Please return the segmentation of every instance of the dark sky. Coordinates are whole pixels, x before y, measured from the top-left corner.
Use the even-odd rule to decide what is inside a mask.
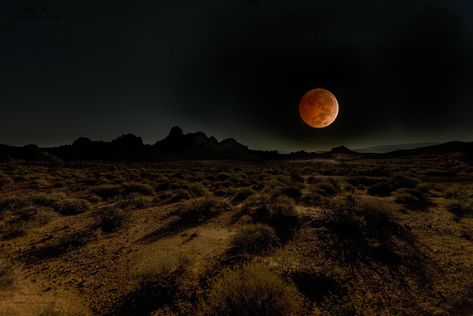
[[[0,8],[0,143],[19,145],[34,143],[45,146],[69,143],[81,135],[97,140],[109,140],[128,132],[141,136],[147,144],[166,136],[171,126],[178,125],[186,132],[203,131],[218,138],[232,137],[254,148],[288,150],[320,150],[343,144],[354,148],[380,144],[461,140],[473,140],[473,1],[320,1],[246,0],[184,1],[172,0],[150,1],[20,1],[2,1]],[[340,113],[334,124],[324,129],[313,129],[303,123],[298,114],[298,101],[308,89],[324,87],[335,94],[340,104]]]

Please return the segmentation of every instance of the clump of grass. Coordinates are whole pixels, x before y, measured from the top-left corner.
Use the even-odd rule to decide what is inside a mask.
[[[120,208],[114,207],[104,208],[100,214],[99,224],[102,230],[106,232],[113,232],[119,229],[125,223],[126,219],[126,215],[125,211]]]
[[[233,257],[249,257],[257,255],[265,255],[270,253],[280,245],[280,240],[272,227],[262,224],[252,224],[242,227],[233,237],[230,242],[230,247],[227,254]]]
[[[204,197],[184,202],[178,209],[170,214],[174,219],[167,225],[152,232],[141,238],[141,241],[149,243],[171,234],[178,233],[186,229],[200,225],[218,216],[222,213],[230,209],[230,205],[225,200],[209,196]]]
[[[293,234],[300,223],[300,221],[295,209],[295,201],[286,196],[281,196],[274,199],[267,195],[259,195],[257,196],[253,196],[248,199],[239,214],[239,216],[248,215],[257,223],[267,224],[275,229],[277,235],[283,240],[289,239]]]
[[[252,189],[250,188],[243,188],[236,192],[236,193],[233,197],[231,201],[232,201],[232,203],[236,204],[240,203],[244,201],[249,197],[257,193]]]
[[[33,246],[29,249],[23,253],[22,257],[29,262],[34,262],[48,259],[57,257],[62,255],[72,250],[75,250],[84,245],[95,237],[95,226],[91,226],[68,234],[55,239],[43,245],[39,246]]]
[[[325,211],[322,233],[322,247],[330,257],[340,261],[353,264],[354,263],[376,261],[393,267],[403,264],[416,264],[419,253],[415,245],[415,240],[410,231],[395,221],[391,216],[392,210],[387,204],[379,202],[375,203],[360,202],[350,199]]]
[[[179,218],[178,223],[185,226],[192,225],[190,226],[201,224],[219,215],[230,208],[229,204],[225,201],[221,199],[208,196],[193,200],[187,201],[177,210],[176,214]]]
[[[396,203],[400,204],[411,210],[419,211],[423,211],[432,204],[430,198],[427,191],[419,186],[413,189],[403,189],[399,191],[399,195],[396,198]]]
[[[336,180],[330,178],[326,181],[322,182],[315,184],[315,185],[312,189],[312,190],[320,195],[325,196],[334,196],[340,193],[341,189]]]
[[[125,200],[118,202],[118,206],[124,209],[139,209],[146,208],[151,206],[155,203],[155,199],[153,197],[140,195],[141,194],[133,194],[125,199]]]
[[[138,183],[125,183],[122,188],[122,193],[125,195],[129,195],[133,193],[137,193],[145,195],[152,195],[156,194],[152,186],[148,184]]]
[[[391,193],[395,190],[395,186],[392,183],[388,182],[380,182],[373,184],[368,190],[368,194],[375,196],[385,197],[391,195]]]
[[[0,188],[5,188],[14,184],[14,182],[12,178],[10,176],[0,173]]]
[[[272,195],[273,197],[286,196],[292,199],[296,199],[295,200],[299,199],[302,195],[302,193],[299,187],[294,186],[290,185],[286,185],[275,190]]]
[[[5,289],[10,287],[14,284],[15,278],[14,266],[10,259],[0,259],[0,289],[4,290]]]
[[[162,255],[164,256],[155,257],[143,263],[138,269],[135,275],[138,282],[136,289],[123,297],[119,301],[115,303],[110,314],[117,315],[149,315],[156,310],[163,309],[178,311],[180,303],[184,294],[181,295],[186,286],[185,279],[190,266],[190,259],[181,255],[176,256]]]
[[[91,205],[89,201],[81,199],[77,199],[69,198],[56,203],[56,209],[60,214],[65,215],[74,215],[83,213],[88,211],[91,209]]]
[[[122,187],[119,185],[103,184],[101,185],[95,186],[90,189],[92,193],[93,193],[104,199],[112,199],[120,195],[122,191]]]
[[[459,199],[449,205],[448,209],[454,216],[455,221],[459,221],[463,218],[473,218],[473,200]]]
[[[298,315],[302,308],[300,296],[298,292],[292,287],[287,284],[278,276],[269,270],[262,264],[251,263],[235,270],[225,270],[220,277],[211,284],[210,290],[203,303],[200,310],[200,315],[238,315],[247,316],[251,315],[270,316],[277,316]]]
[[[27,206],[23,208],[14,212],[10,215],[11,219],[5,221],[3,225],[0,226],[1,239],[5,240],[19,237],[25,235],[28,228],[32,227],[46,225],[44,224],[48,223],[54,211],[52,208],[40,206]]]
[[[8,196],[1,199],[0,200],[0,214],[4,212],[5,211],[12,211],[20,209],[27,206],[31,204],[31,200],[27,197],[23,196]]]
[[[398,174],[389,178],[387,181],[378,182],[373,184],[368,190],[368,194],[375,196],[382,196],[380,197],[390,196],[392,192],[401,189],[412,189],[418,185],[418,180]]]

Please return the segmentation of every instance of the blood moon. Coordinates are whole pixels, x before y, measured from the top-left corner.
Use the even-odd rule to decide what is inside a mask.
[[[334,122],[337,117],[339,110],[338,102],[335,96],[328,90],[322,88],[318,88],[309,91],[303,96],[299,104],[299,109],[300,115],[303,121],[310,126],[316,128],[323,128],[328,126]]]

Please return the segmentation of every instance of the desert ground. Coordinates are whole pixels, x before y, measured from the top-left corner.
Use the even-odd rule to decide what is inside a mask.
[[[312,160],[259,162],[224,161],[199,161],[144,163],[30,163],[14,161],[0,163],[0,315],[473,315],[473,164],[454,156],[419,158],[370,158],[336,157]]]

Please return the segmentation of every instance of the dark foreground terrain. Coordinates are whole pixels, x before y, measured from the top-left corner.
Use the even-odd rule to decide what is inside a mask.
[[[430,156],[414,158],[357,158],[337,157],[299,161],[250,162],[212,161],[144,163],[0,163],[0,315],[347,315],[372,314],[471,315],[473,307],[473,165],[454,155]]]

